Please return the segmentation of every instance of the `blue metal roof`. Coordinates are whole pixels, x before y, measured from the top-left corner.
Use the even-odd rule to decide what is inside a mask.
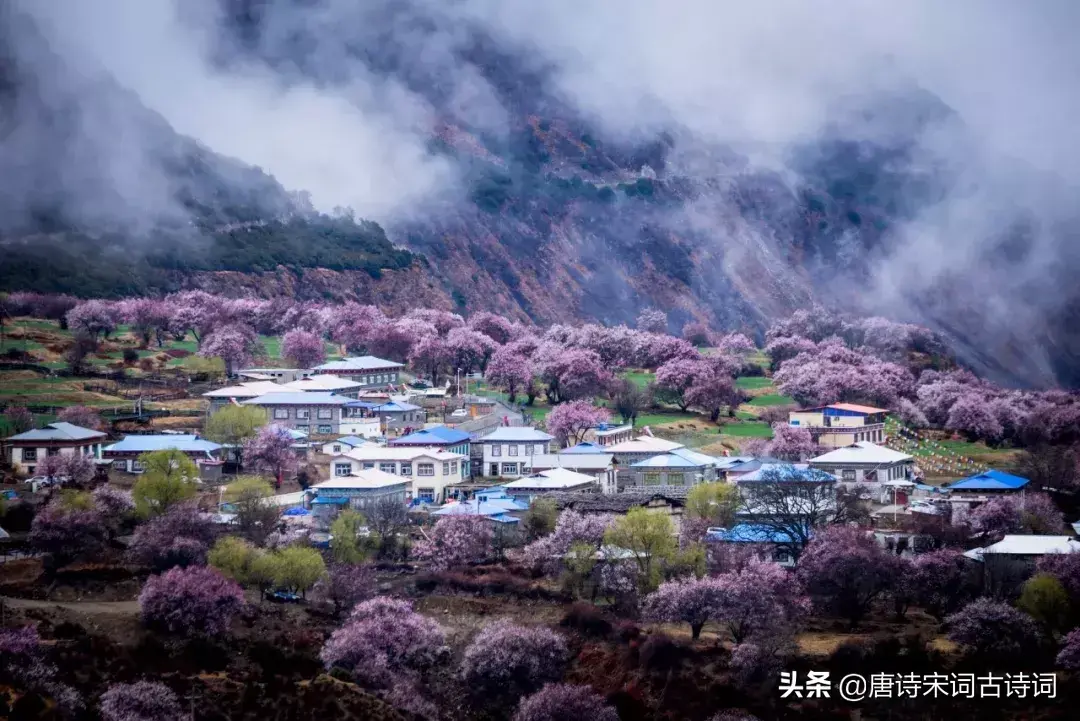
[[[406,445],[437,445],[456,444],[469,441],[470,435],[466,432],[443,426],[432,427],[392,440],[389,445],[393,446]]]
[[[710,541],[740,543],[790,543],[794,541],[789,534],[763,525],[746,523],[737,525],[718,533],[709,533],[706,538]]]
[[[406,412],[420,409],[420,407],[408,403],[392,401],[374,407],[371,409],[377,412]]]
[[[687,458],[672,453],[659,455],[631,464],[632,468],[697,468],[702,465]]]
[[[987,471],[955,482],[948,486],[948,490],[1014,490],[1022,488],[1029,483],[1029,479],[992,469]]]
[[[350,435],[339,438],[331,442],[334,443],[346,445],[352,447],[357,447],[365,445],[367,442],[365,439],[355,436]]]
[[[172,449],[187,452],[213,452],[219,450],[222,446],[216,443],[200,438],[196,435],[178,434],[164,434],[160,435],[133,435],[125,436],[121,441],[103,448],[104,452],[141,453]]]
[[[361,408],[371,410],[383,404],[377,403],[359,400],[350,400],[345,403],[345,407],[352,408]]]
[[[590,442],[582,442],[572,447],[562,450],[561,453],[566,454],[597,454],[606,452],[603,446]]]
[[[345,505],[349,503],[349,499],[344,497],[323,496],[322,495],[314,497],[311,501],[312,505]]]

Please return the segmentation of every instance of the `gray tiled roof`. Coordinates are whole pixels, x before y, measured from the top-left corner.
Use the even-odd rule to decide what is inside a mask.
[[[302,406],[323,405],[330,405],[341,406],[352,400],[329,392],[312,392],[296,391],[294,392],[270,393],[251,399],[243,401],[241,405],[298,405]]]
[[[105,433],[85,428],[66,422],[54,422],[41,429],[34,429],[9,437],[7,441],[73,441],[97,439],[106,437]]]

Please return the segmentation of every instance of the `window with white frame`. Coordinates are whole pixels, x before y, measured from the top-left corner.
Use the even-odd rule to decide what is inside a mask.
[[[656,472],[644,473],[644,483],[647,485],[660,485],[660,473]]]
[[[430,463],[418,463],[417,466],[417,476],[435,476],[434,468],[434,464]]]
[[[401,475],[406,476],[412,476],[412,463],[401,463]]]
[[[297,424],[295,427],[296,430],[299,431],[306,433],[309,431],[309,426],[306,424]]]
[[[502,474],[509,474],[514,475],[518,473],[518,463],[502,463]]]
[[[318,434],[329,434],[333,432],[333,427],[329,425],[319,425],[318,428]]]
[[[374,462],[364,462],[362,465],[362,469],[367,470],[374,469],[375,465]]]
[[[342,452],[342,448],[340,444],[336,444],[332,446],[333,452],[333,453],[337,454]]]
[[[534,446],[531,444],[526,444],[525,447],[525,455],[530,456],[534,455]]]
[[[510,444],[508,448],[508,456],[518,456],[518,446],[515,444]]]
[[[450,473],[450,463],[448,462],[443,462],[442,467],[443,465],[442,472],[444,476],[451,474]]]
[[[842,469],[842,479],[845,481],[856,481],[856,471],[853,469]]]
[[[347,463],[334,463],[334,475],[339,477],[351,475],[351,464],[346,462]]]
[[[668,473],[667,476],[668,483],[671,485],[683,485],[685,477],[684,473],[678,472],[680,473]]]
[[[36,461],[38,456],[37,448],[24,448],[22,452],[22,457],[23,461]]]
[[[418,500],[430,503],[434,502],[435,492],[433,488],[419,488],[417,491],[417,498]]]
[[[451,461],[451,474],[457,474],[458,470],[458,463],[457,461],[453,461],[452,463]]]
[[[392,462],[384,462],[379,464],[379,470],[385,473],[394,474],[396,470],[396,464]]]
[[[502,453],[502,446],[499,444],[491,444],[491,455],[494,457],[501,457]]]
[[[328,420],[333,419],[333,408],[318,408],[317,415],[318,419],[323,420]]]
[[[535,444],[535,453],[538,454],[542,454],[546,453],[544,444]]]
[[[142,472],[145,467],[143,463],[138,460],[132,461],[132,472]]]
[[[296,410],[296,418],[302,420],[306,420],[310,419],[310,409],[306,408],[301,408]]]
[[[280,420],[289,418],[289,409],[285,408],[274,408],[274,419]]]

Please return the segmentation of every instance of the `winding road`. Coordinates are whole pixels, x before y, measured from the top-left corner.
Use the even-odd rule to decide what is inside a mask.
[[[57,608],[77,613],[96,614],[138,614],[140,609],[138,600],[108,602],[98,601],[72,601],[64,602],[0,597],[0,601],[8,608],[51,609]]]

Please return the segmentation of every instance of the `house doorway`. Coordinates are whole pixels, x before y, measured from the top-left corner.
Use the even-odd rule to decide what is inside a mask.
[[[499,465],[496,463],[492,463],[490,466],[490,476],[497,477],[499,474]]]

